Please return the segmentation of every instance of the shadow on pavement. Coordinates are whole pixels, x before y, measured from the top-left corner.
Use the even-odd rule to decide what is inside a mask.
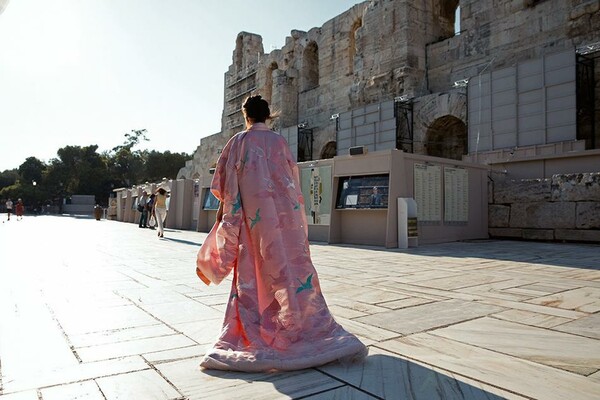
[[[481,240],[473,240],[421,245],[407,249],[386,248],[374,246],[366,246],[331,244],[311,242],[311,245],[322,245],[346,248],[356,248],[382,252],[410,254],[417,256],[465,258],[481,258],[483,263],[494,261],[501,261],[520,262],[524,263],[587,269],[600,270],[600,266],[598,252],[600,248],[597,244],[519,241],[492,239],[483,239]]]
[[[206,370],[202,372],[216,378],[242,380],[249,382],[270,382],[278,392],[295,399],[316,397],[320,399],[335,398],[351,398],[441,400],[471,400],[478,399],[499,400],[505,398],[408,360],[385,354],[369,355],[362,363],[348,364],[333,363],[315,369],[287,372],[261,373],[249,373],[226,371]]]
[[[202,244],[203,243],[196,242],[180,239],[172,238],[168,237],[164,237],[161,239],[168,241],[170,241],[185,244],[196,246],[201,246]]]

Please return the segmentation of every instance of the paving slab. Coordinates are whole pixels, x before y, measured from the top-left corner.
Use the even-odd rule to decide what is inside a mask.
[[[598,399],[600,384],[600,245],[485,240],[440,244],[402,250],[365,246],[311,244],[311,252],[325,297],[336,320],[368,345],[371,353],[362,364],[335,364],[295,372],[254,374],[200,370],[200,358],[219,334],[232,279],[228,278],[220,286],[204,286],[195,275],[195,256],[206,234],[167,228],[164,239],[157,238],[156,231],[138,228],[136,224],[57,216],[29,217],[0,225],[0,400],[139,399],[291,399],[447,399]]]
[[[43,399],[46,400],[104,400],[106,399],[102,393],[97,383],[93,380],[89,380],[82,382],[56,386],[44,389],[40,391]]]
[[[600,370],[600,342],[588,338],[536,327],[527,326],[522,324],[489,318],[480,318],[474,320],[461,323],[437,330],[432,334],[450,339],[459,342],[483,348],[565,370],[577,373],[585,376]],[[519,337],[518,342],[513,339]]]

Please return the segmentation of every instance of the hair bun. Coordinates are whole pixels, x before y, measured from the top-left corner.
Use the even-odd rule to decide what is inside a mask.
[[[257,94],[256,95],[250,96],[245,100],[242,106],[246,117],[251,118],[255,122],[265,122],[266,119],[271,118],[270,113],[269,105],[267,101],[263,99],[261,95]]]

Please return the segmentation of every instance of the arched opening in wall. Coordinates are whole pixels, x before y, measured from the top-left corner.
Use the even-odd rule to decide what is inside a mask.
[[[278,65],[276,62],[272,62],[266,71],[265,82],[264,93],[263,97],[271,104],[272,103],[273,85],[273,72],[278,69]]]
[[[457,117],[449,115],[436,119],[427,130],[425,138],[425,147],[428,155],[445,158],[461,160],[463,155],[467,154],[468,150],[467,145],[467,128],[465,123]]]
[[[332,158],[336,156],[337,150],[336,142],[335,141],[331,141],[327,143],[326,143],[324,147],[322,149],[320,155],[320,159],[328,159]]]
[[[457,30],[460,31],[460,21],[459,0],[443,0],[438,3],[439,7],[439,18],[438,22],[440,27],[442,31],[442,35],[445,39],[453,36],[456,34]],[[458,15],[458,22],[457,20],[456,21]],[[457,21],[458,27],[456,26]]]
[[[302,91],[313,89],[319,85],[319,62],[318,47],[315,41],[311,41],[307,46],[304,51],[303,55],[302,74],[301,76],[303,84],[302,87]]]
[[[349,38],[349,74],[353,74],[354,59],[356,52],[356,35],[357,31],[362,25],[362,20],[358,18],[353,24],[351,29],[349,33],[350,37]]]
[[[243,63],[243,39],[242,35],[238,35],[237,39],[236,40],[235,61],[236,70],[237,72],[241,71]]]

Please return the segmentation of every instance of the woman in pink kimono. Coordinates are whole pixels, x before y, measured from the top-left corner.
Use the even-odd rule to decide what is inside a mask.
[[[294,370],[317,366],[337,360],[350,361],[361,360],[367,353],[366,347],[354,336],[342,328],[331,315],[321,291],[318,277],[311,260],[307,235],[307,225],[297,166],[293,160],[285,139],[268,128],[265,122],[270,116],[269,104],[258,95],[246,99],[243,108],[247,128],[230,139],[220,156],[210,190],[221,203],[217,216],[217,222],[198,252],[196,273],[205,284],[220,283],[233,269],[233,282],[220,337],[201,363],[202,368],[244,371]]]

